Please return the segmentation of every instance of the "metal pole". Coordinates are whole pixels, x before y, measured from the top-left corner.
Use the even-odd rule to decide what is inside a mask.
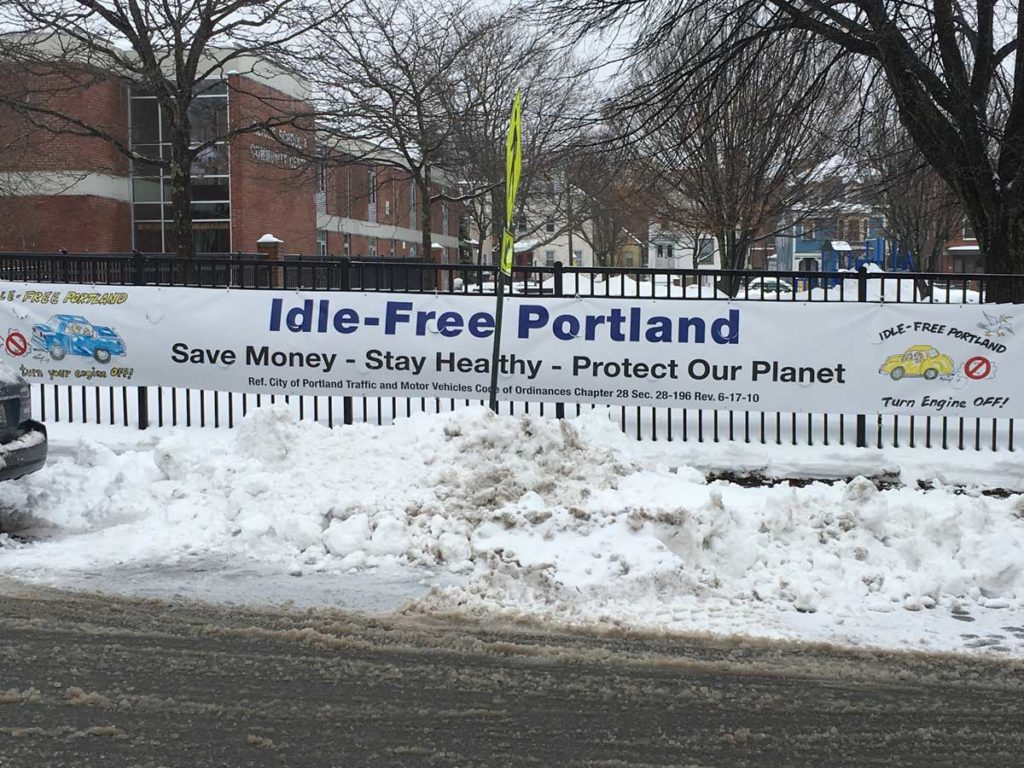
[[[496,278],[496,303],[494,337],[491,362],[489,396],[489,407],[494,413],[498,413],[498,371],[500,356],[501,337],[504,297],[504,286],[505,276],[499,268]]]
[[[338,289],[346,292],[351,290],[351,261],[348,256],[344,256],[340,261],[340,268]],[[343,417],[343,425],[350,425],[354,423],[353,412],[353,398],[350,394],[342,397]]]
[[[146,430],[149,425],[149,411],[148,388],[144,386],[136,387],[138,425],[140,430]],[[133,285],[141,286],[146,284],[146,259],[140,251],[134,249],[132,259]]]
[[[564,296],[564,264],[560,261],[556,261],[554,265],[554,295],[560,298]],[[565,419],[565,404],[559,401],[555,406],[556,419]]]
[[[856,416],[856,447],[867,447],[866,430],[866,417],[863,413]],[[857,283],[858,291],[858,302],[863,303],[867,301],[867,269],[866,265],[862,265],[858,271]]]

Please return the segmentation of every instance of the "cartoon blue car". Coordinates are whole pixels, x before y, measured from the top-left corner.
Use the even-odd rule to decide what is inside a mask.
[[[32,334],[32,346],[37,349],[48,352],[53,359],[59,361],[69,354],[94,358],[98,363],[108,363],[113,355],[125,355],[125,343],[115,331],[109,327],[91,324],[85,317],[65,314],[57,314],[50,318],[46,324],[34,324]]]

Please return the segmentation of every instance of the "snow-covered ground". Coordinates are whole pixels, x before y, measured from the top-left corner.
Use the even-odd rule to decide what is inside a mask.
[[[0,528],[28,532],[27,540],[0,535],[0,573],[40,582],[143,595],[176,595],[237,602],[333,605],[372,611],[404,610],[656,630],[757,635],[890,647],[986,652],[1024,656],[1024,495],[986,496],[984,489],[1024,490],[1024,461],[1009,453],[633,442],[600,409],[570,422],[494,415],[482,408],[414,417],[386,427],[359,425],[332,430],[295,419],[288,410],[271,407],[256,412],[234,430],[133,431],[53,424],[49,465],[33,476],[0,485]],[[780,477],[851,478],[839,481],[755,486],[707,480],[706,473],[727,471]]]

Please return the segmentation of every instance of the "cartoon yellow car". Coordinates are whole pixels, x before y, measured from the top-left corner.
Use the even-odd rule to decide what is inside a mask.
[[[910,347],[902,354],[889,356],[879,369],[879,373],[888,375],[894,380],[899,380],[905,377],[922,377],[928,380],[933,380],[941,375],[952,375],[954,368],[954,362],[949,356],[941,353],[931,345],[915,345]]]

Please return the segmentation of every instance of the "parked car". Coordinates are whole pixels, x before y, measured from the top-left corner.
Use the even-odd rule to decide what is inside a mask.
[[[899,380],[905,377],[922,377],[928,380],[933,380],[942,375],[947,376],[952,374],[954,369],[954,362],[949,356],[941,353],[931,345],[915,345],[910,347],[902,354],[892,355],[886,358],[878,372],[887,375],[894,380]]]
[[[0,360],[0,480],[14,479],[39,470],[45,463],[48,445],[45,425],[32,419],[30,385],[4,362]]]
[[[125,344],[116,331],[109,327],[91,324],[85,317],[72,315],[59,314],[53,316],[44,324],[33,325],[32,346],[50,354],[53,359],[59,361],[69,354],[80,356],[92,357],[101,364],[109,362],[112,355],[125,355]]]
[[[791,294],[795,291],[791,282],[782,279],[773,277],[758,277],[748,282],[746,289],[741,286],[739,295],[742,297],[748,290],[749,293],[774,294]]]

